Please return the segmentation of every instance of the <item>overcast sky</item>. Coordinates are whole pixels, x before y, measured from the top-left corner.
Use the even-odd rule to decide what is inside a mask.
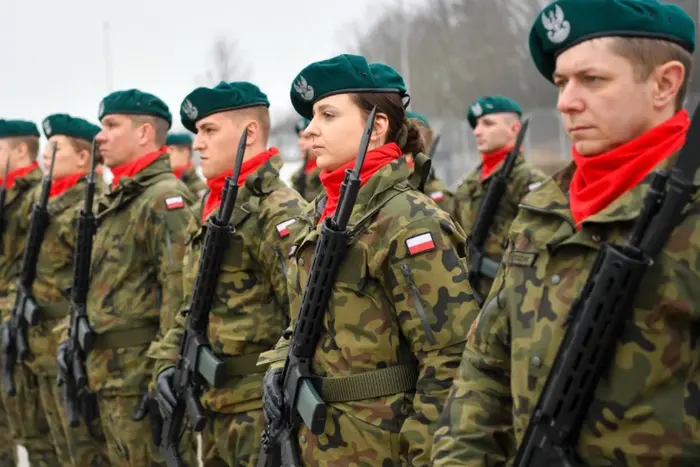
[[[24,118],[38,122],[51,113],[66,112],[96,122],[99,101],[109,92],[104,50],[104,23],[108,22],[113,90],[135,87],[155,94],[165,100],[174,116],[179,114],[179,106],[184,96],[198,85],[196,77],[205,71],[209,52],[216,37],[222,34],[239,41],[246,58],[253,66],[253,80],[269,96],[273,118],[292,111],[288,94],[292,79],[307,64],[347,51],[346,31],[353,22],[374,16],[379,8],[399,0],[185,0],[0,0],[0,58],[0,118]],[[426,0],[405,0],[407,5],[422,3]],[[179,116],[174,121],[174,127],[180,127]]]

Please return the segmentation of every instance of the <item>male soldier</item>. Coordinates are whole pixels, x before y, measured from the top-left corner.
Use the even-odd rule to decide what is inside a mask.
[[[508,248],[490,296],[471,329],[462,363],[435,435],[434,466],[482,466],[505,465],[520,444],[532,416],[565,331],[572,322],[571,312],[603,243],[620,245],[628,238],[640,214],[655,167],[669,169],[685,139],[689,123],[683,107],[696,38],[694,21],[678,6],[653,0],[558,0],[545,7],[530,30],[530,52],[539,71],[558,88],[558,108],[573,145],[573,162],[524,198],[510,230]],[[604,356],[604,370],[589,405],[582,407],[583,423],[567,447],[580,456],[579,465],[672,466],[700,465],[700,378],[697,371],[700,304],[700,268],[696,259],[700,253],[699,172],[687,173],[694,195],[677,222],[662,226],[671,229],[670,237],[663,236],[662,251],[650,259],[641,285],[633,293],[614,352]]]
[[[300,193],[305,200],[309,202],[313,200],[323,189],[320,179],[320,175],[321,169],[316,166],[316,157],[311,150],[312,138],[304,132],[309,123],[309,120],[302,118],[295,124],[295,129],[298,139],[297,144],[303,157],[303,163],[299,170],[293,174],[291,178],[292,186],[296,191]]]
[[[450,214],[453,214],[454,204],[454,195],[447,187],[435,174],[433,169],[430,173],[424,187],[423,192],[427,195],[442,209]],[[425,143],[426,148],[430,153],[434,139],[434,133],[429,124],[428,118],[418,112],[406,111],[406,117],[413,120],[417,123]],[[413,165],[413,154],[406,154],[409,164]],[[432,158],[434,154],[428,153],[427,155]]]
[[[193,140],[190,134],[183,132],[181,133],[170,133],[166,139],[166,143],[170,157],[170,161],[173,168],[173,172],[177,178],[183,181],[195,198],[201,199],[204,195],[207,189],[206,185],[197,172],[192,161],[192,144]]]
[[[467,114],[467,120],[473,131],[482,161],[476,168],[469,172],[464,180],[457,189],[453,216],[463,228],[469,238],[473,229],[479,207],[487,192],[492,178],[502,167],[504,159],[512,149],[521,126],[521,108],[517,103],[507,97],[495,95],[481,98],[475,101],[470,107]],[[483,250],[485,256],[496,263],[500,261],[504,247],[504,243],[509,226],[515,217],[521,199],[533,187],[545,179],[544,174],[526,162],[523,154],[518,154],[513,170],[510,175],[507,188],[491,226]],[[481,303],[491,288],[493,278],[481,274],[477,283],[471,283],[475,293]]]
[[[282,163],[276,148],[267,148],[270,123],[268,97],[256,86],[247,82],[221,83],[213,88],[197,88],[184,98],[181,110],[182,124],[196,134],[194,146],[201,154],[201,164],[209,190],[199,217],[201,221],[192,220],[187,231],[191,239],[186,250],[184,271],[186,304],[190,303],[208,219],[219,211],[226,177],[231,176],[238,143],[243,132],[247,131],[247,143],[238,182],[240,186],[231,224],[235,230],[226,251],[219,252],[224,258],[212,306],[208,334],[213,351],[228,365],[228,379],[224,388],[208,391],[202,398],[202,404],[212,415],[203,435],[202,455],[205,467],[256,465],[262,432],[265,426],[261,397],[264,368],[255,366],[260,353],[273,348],[289,321],[285,260],[294,236],[292,226],[305,203],[301,196],[282,182],[278,175]],[[166,335],[158,349],[153,348],[150,356],[157,358],[158,390],[166,389],[165,399],[172,400],[172,378],[185,318],[181,317]]]
[[[61,330],[60,321],[69,322],[70,302],[66,292],[71,287],[73,279],[73,257],[77,239],[76,224],[82,204],[86,186],[86,175],[90,168],[92,140],[100,131],[99,127],[83,119],[63,114],[55,114],[47,117],[42,124],[44,133],[49,142],[43,155],[44,167],[50,168],[52,150],[56,148],[52,182],[47,208],[50,218],[40,248],[40,253],[36,266],[36,276],[31,292],[39,307],[39,322],[28,330],[28,342],[31,356],[25,363],[33,373],[38,385],[41,405],[34,409],[45,412],[48,422],[51,438],[63,466],[90,467],[108,465],[104,443],[98,441],[102,431],[97,420],[89,429],[82,423],[77,427],[70,427],[63,405],[62,391],[56,384],[57,371],[56,354]],[[104,183],[97,182],[98,192],[105,191]]]
[[[0,309],[6,327],[14,304],[18,276],[34,199],[34,190],[42,179],[37,160],[40,135],[35,123],[19,120],[0,120],[0,173],[3,179],[0,184],[6,187],[5,203],[2,207],[2,221],[0,267]],[[24,364],[15,366],[16,396],[9,396],[5,387],[0,391],[11,431],[11,439],[3,440],[0,465],[16,465],[16,446],[20,444],[26,447],[31,465],[60,465],[57,453],[48,435],[50,429],[43,411],[37,409],[41,404],[36,379]],[[9,173],[4,173],[9,159]]]
[[[90,388],[97,393],[98,403],[110,461],[113,465],[130,466],[160,465],[149,456],[151,429],[149,421],[133,422],[130,418],[152,378],[153,361],[143,357],[160,331],[171,327],[170,321],[182,306],[182,259],[184,252],[184,230],[193,217],[187,205],[194,202],[187,187],[173,175],[165,143],[168,130],[171,124],[171,115],[165,103],[153,95],[134,89],[111,93],[103,99],[99,109],[99,117],[103,128],[96,138],[105,164],[113,173],[111,191],[100,197],[96,213],[99,225],[94,241],[89,288],[86,305],[91,325],[96,334],[94,348],[87,356],[86,367]]]

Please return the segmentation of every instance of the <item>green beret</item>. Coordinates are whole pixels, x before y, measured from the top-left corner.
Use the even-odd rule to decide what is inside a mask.
[[[152,94],[146,93],[136,89],[128,89],[130,90],[117,91],[110,94],[103,99],[99,107],[98,118],[100,121],[105,116],[111,114],[138,115],[146,115],[158,117],[167,121],[170,126],[172,122],[172,117],[167,105],[160,99]]]
[[[314,103],[326,97],[337,94],[370,92],[374,93],[385,92],[399,93],[402,98],[408,95],[404,80],[398,72],[388,65],[377,63],[370,65],[364,57],[356,55],[344,54],[323,61],[315,62],[307,66],[297,75],[292,84],[290,92],[291,102],[298,114],[307,119],[313,118],[313,107]]]
[[[544,8],[537,17],[530,31],[529,38],[530,53],[537,68],[546,79],[553,81],[553,74],[556,67],[556,58],[562,52],[586,40],[603,37],[628,37],[661,39],[676,43],[692,54],[695,48],[695,25],[691,17],[679,6],[654,0],[556,0]]]
[[[192,136],[188,133],[181,132],[183,133],[168,133],[166,140],[166,145],[171,146],[186,146],[191,148],[193,144],[193,140]]]
[[[270,104],[266,94],[261,91],[256,85],[245,81],[227,83],[223,81],[213,88],[200,87],[188,94],[181,104],[180,115],[182,124],[190,131],[197,133],[196,122],[210,115],[222,112],[260,106],[264,106],[269,108]]]
[[[477,99],[469,108],[467,115],[467,120],[472,128],[476,127],[478,119],[485,115],[497,113],[514,113],[522,116],[522,110],[518,103],[507,97],[499,95],[493,95]]]
[[[305,118],[300,118],[295,124],[295,131],[298,136],[303,130],[307,128],[310,122],[309,120]]]
[[[0,119],[0,138],[23,137],[32,136],[37,137],[41,136],[35,123],[22,120],[6,120]]]
[[[411,111],[406,111],[406,118],[419,120],[423,125],[424,126],[429,129],[430,127],[428,119],[423,115],[419,113]]]
[[[54,114],[45,118],[42,124],[44,134],[47,139],[54,135],[63,135],[92,142],[95,137],[100,131],[100,127],[89,122],[81,118],[73,117],[67,114]]]

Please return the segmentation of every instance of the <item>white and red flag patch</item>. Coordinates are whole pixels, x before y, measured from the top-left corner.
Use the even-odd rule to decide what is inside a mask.
[[[437,191],[430,194],[430,198],[435,201],[440,201],[444,199],[444,192],[442,191]]]
[[[290,219],[281,223],[276,226],[277,231],[280,238],[284,238],[289,235],[289,226],[290,226],[297,221],[294,219]]]
[[[170,197],[165,200],[166,206],[169,210],[175,209],[182,208],[185,206],[182,196],[172,196],[174,197]]]
[[[431,233],[427,233],[418,235],[407,239],[406,241],[406,245],[411,256],[424,252],[429,251],[435,249],[435,244]]]

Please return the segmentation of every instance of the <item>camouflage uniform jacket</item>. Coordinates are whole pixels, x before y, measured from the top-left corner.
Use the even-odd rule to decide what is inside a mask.
[[[573,168],[572,164],[525,197],[509,234],[509,244],[493,289],[471,330],[463,359],[436,432],[434,456],[435,466],[503,466],[521,441],[563,337],[571,307],[581,291],[602,242],[621,244],[628,237],[634,220],[638,217],[650,177],[584,222],[581,230],[575,229],[566,194]],[[697,369],[700,353],[698,334],[700,327],[700,196],[697,191],[683,219],[643,279],[635,300],[633,314],[624,326],[617,348],[598,386],[583,425],[577,448],[585,466],[665,466],[700,465],[700,374]],[[693,182],[696,188],[700,185],[700,171]]]
[[[191,193],[193,198],[197,200],[202,198],[206,193],[208,189],[207,185],[202,179],[197,172],[195,167],[193,166],[186,169],[183,173],[181,177],[182,182],[187,186]]]
[[[250,364],[243,365],[229,380],[224,388],[213,389],[204,394],[202,402],[205,407],[216,412],[237,413],[261,408],[262,377],[265,369],[255,369],[259,353],[273,348],[289,322],[289,306],[286,287],[286,258],[293,239],[290,224],[306,204],[296,191],[288,187],[280,180],[278,171],[282,164],[280,156],[274,156],[247,179],[245,184],[239,191],[231,223],[235,231],[226,250],[220,253],[224,257],[209,319],[208,337],[214,352],[224,360],[228,357],[254,357]],[[200,227],[201,213],[190,222],[184,264],[184,282],[185,306],[190,304],[201,255],[201,250],[207,229],[205,225]],[[151,348],[148,356],[158,359],[156,375],[176,360],[186,318],[183,312],[161,342]],[[216,209],[210,216],[218,214]]]
[[[518,213],[518,205],[523,197],[534,187],[545,180],[546,176],[527,162],[521,154],[517,156],[508,186],[490,229],[488,238],[484,246],[485,255],[498,263],[503,255],[505,242],[510,224]],[[480,204],[487,192],[490,179],[501,169],[502,163],[485,180],[481,180],[481,165],[470,171],[455,193],[454,218],[463,228],[469,240],[474,225]],[[482,298],[487,296],[493,281],[487,277],[481,277],[477,289]]]
[[[466,313],[474,299],[465,276],[465,238],[460,228],[424,194],[412,188],[418,186],[409,175],[409,167],[403,157],[378,170],[361,189],[349,223],[351,245],[339,271],[323,322],[323,329],[313,358],[313,372],[320,377],[342,377],[371,374],[376,370],[403,365],[414,368],[418,375],[416,385],[407,391],[377,398],[330,403],[325,435],[315,436],[303,425],[298,437],[303,458],[311,465],[399,465],[424,466],[429,464],[433,426],[441,410],[463,349],[467,331],[477,312]],[[292,320],[299,310],[322,223],[318,223],[326,197],[319,197],[304,213],[290,258],[288,280]],[[277,366],[283,363],[291,333],[286,333],[267,360]]]
[[[49,200],[47,206],[50,218],[41,246],[32,292],[42,313],[39,322],[34,326],[29,328],[28,339],[32,355],[26,363],[36,373],[47,375],[56,375],[56,352],[61,335],[52,331],[63,320],[63,328],[68,325],[70,310],[70,299],[69,292],[73,279],[73,257],[77,239],[76,225],[83,202],[87,178],[83,178],[77,184],[58,196]],[[96,176],[96,193],[104,192],[106,187],[103,181]]]
[[[425,184],[423,192],[431,198],[441,209],[450,214],[453,215],[454,211],[455,197],[454,193],[448,189],[446,185],[432,173],[431,173]]]
[[[0,257],[0,298],[4,299],[2,305],[3,320],[9,319],[16,289],[16,282],[19,276],[22,257],[33,204],[37,196],[36,188],[40,186],[43,173],[37,168],[20,178],[16,178],[13,187],[7,190],[5,204],[1,215],[4,222],[4,232],[2,232],[2,253]]]
[[[292,188],[298,191],[300,186],[302,177],[306,176],[305,187],[300,193],[306,202],[312,202],[324,188],[320,180],[321,169],[317,167],[307,174],[305,174],[305,167],[303,166],[292,175],[291,180]]]
[[[148,346],[162,331],[171,327],[173,319],[182,306],[182,264],[185,229],[194,216],[187,205],[194,202],[186,186],[173,175],[166,153],[132,178],[124,176],[116,188],[100,197],[97,212],[98,229],[94,238],[89,289],[87,300],[87,312],[91,325],[97,336],[94,350],[87,355],[87,371],[91,389],[107,395],[136,395],[147,389],[154,361],[144,357]]]

